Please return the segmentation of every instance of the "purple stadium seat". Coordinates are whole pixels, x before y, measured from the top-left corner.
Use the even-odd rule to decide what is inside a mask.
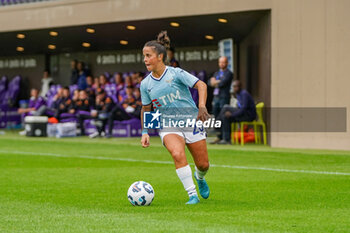
[[[20,125],[21,121],[21,115],[17,113],[17,108],[10,107],[7,105],[1,105],[0,108],[0,128],[11,128]]]
[[[92,120],[90,119],[86,119],[88,120],[84,120],[85,135],[89,135],[93,133],[97,132],[97,129],[95,125],[93,123],[92,125]]]
[[[118,95],[123,99],[124,99],[126,95],[126,91],[127,90],[123,89],[119,91]]]
[[[11,128],[17,126],[21,124],[21,115],[16,111],[18,110],[17,108],[9,107],[6,112],[6,120],[7,128]]]
[[[75,85],[71,85],[69,86],[70,92],[71,97],[73,97],[73,95],[74,91],[78,89],[78,85],[74,84]]]
[[[113,137],[140,137],[141,135],[141,124],[139,119],[135,118],[132,119],[124,121],[114,121],[114,124],[112,134]],[[97,131],[96,127],[93,123],[92,125],[92,120],[89,119],[84,121],[85,133],[87,135],[89,135]],[[155,130],[149,130],[149,135],[154,136],[158,135],[158,132]],[[108,126],[106,126],[106,130],[108,130]]]
[[[140,136],[141,134],[141,124],[139,119],[133,118],[135,119],[132,119],[124,121],[114,121],[114,124],[112,134],[113,137],[131,137]]]
[[[67,113],[63,113],[58,117],[60,117],[60,121],[61,123],[68,122],[76,122],[77,120],[77,118],[75,114]]]
[[[86,111],[83,111],[79,110],[76,114],[66,113],[64,113],[60,114],[60,123],[71,122],[77,122],[78,120],[78,115],[83,115],[90,116],[90,112]]]
[[[15,126],[20,124],[21,120],[21,116],[17,112],[17,108],[12,107],[17,104],[17,101],[19,93],[21,77],[17,76],[11,80],[6,89],[2,93],[2,95],[0,99],[0,128],[11,127],[15,127]],[[1,83],[2,88],[6,87],[7,81],[7,79],[3,77],[0,83]]]
[[[114,137],[140,137],[141,135],[141,123],[140,119],[136,118],[133,118],[133,119],[122,121],[114,121],[114,125],[112,133],[113,138]],[[149,134],[150,136],[154,136],[158,135],[158,134],[157,130],[149,130]]]
[[[115,102],[113,103],[118,103],[117,91],[117,87],[116,84],[106,84],[104,88],[104,89],[109,97],[113,99],[112,100]]]
[[[2,100],[6,92],[8,84],[8,78],[5,76],[4,75],[0,81],[0,100]]]
[[[78,110],[77,114],[79,115],[83,115],[90,116],[91,115],[90,111],[88,111]]]
[[[5,94],[3,99],[2,100],[2,104],[7,105],[14,106],[16,103],[17,99],[20,89],[20,84],[21,78],[20,76],[16,76],[16,77],[12,79],[8,86],[8,88]]]
[[[56,95],[59,88],[61,88],[61,85],[51,85],[51,86],[47,94],[46,93],[47,105],[48,106],[50,107],[52,105],[54,96]]]

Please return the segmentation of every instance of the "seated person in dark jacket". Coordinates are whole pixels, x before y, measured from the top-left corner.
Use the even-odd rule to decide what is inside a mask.
[[[135,110],[131,114],[139,119],[140,119],[141,110],[142,106],[141,97],[140,89],[139,88],[135,88],[133,93],[135,98],[135,103],[134,101],[133,107]]]
[[[130,116],[134,116],[138,118],[140,118],[140,92],[138,88],[127,87],[126,92],[126,94],[122,102],[122,106],[125,110]]]
[[[70,92],[69,87],[65,87],[62,89],[62,93],[60,98],[55,101],[53,106],[55,109],[55,115],[54,117],[59,120],[61,118],[61,114],[66,113],[68,113],[71,108],[73,103],[70,97]]]
[[[91,138],[94,138],[98,136],[103,136],[104,133],[105,135],[105,129],[108,119],[109,121],[110,115],[111,115],[115,105],[112,99],[113,98],[108,97],[106,94],[105,90],[101,88],[98,88],[96,98],[95,106],[95,110],[91,112],[91,118],[92,116],[95,120],[98,131],[88,136]]]
[[[241,83],[239,80],[235,80],[233,84],[233,88],[234,94],[237,99],[237,108],[229,105],[225,105],[221,111],[218,118],[223,123],[221,131],[222,134],[217,136],[222,140],[217,143],[219,144],[231,144],[231,125],[233,122],[252,121],[256,119],[256,110],[254,101],[252,97],[246,90],[241,88]]]
[[[136,116],[139,117],[141,109],[141,107],[138,107],[138,103],[140,103],[140,102],[133,94],[133,88],[130,86],[126,88],[126,94],[122,100],[121,105],[120,104],[116,104],[112,110],[108,117],[108,133],[105,137],[111,137],[114,123],[115,120],[120,121],[128,120],[132,118],[132,116]]]
[[[88,96],[85,90],[80,90],[79,93],[79,97],[77,100],[73,101],[73,103],[70,109],[69,108],[69,113],[76,114],[80,112],[78,111],[84,111],[89,112],[91,108],[93,105],[89,100]]]
[[[90,111],[93,107],[93,102],[92,104],[85,90],[80,90],[79,93],[79,98],[74,101],[69,110],[69,113],[74,114],[77,116],[79,124],[81,131],[81,135],[84,135],[85,133],[84,124],[83,124],[85,119],[90,119]]]
[[[60,104],[63,98],[63,88],[59,88],[53,98],[52,101],[51,105],[47,107],[49,107],[55,109],[57,109],[59,104],[59,102]]]

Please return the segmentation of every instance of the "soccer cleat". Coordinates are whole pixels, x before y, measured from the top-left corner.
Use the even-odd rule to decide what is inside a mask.
[[[194,176],[197,182],[199,191],[201,196],[203,197],[201,198],[207,199],[209,196],[210,192],[209,187],[205,179],[204,178],[202,179],[198,179],[197,176],[196,172],[194,172]]]
[[[190,195],[189,201],[185,204],[191,204],[189,205],[194,204],[198,204],[200,201],[197,195],[192,195],[191,197]]]

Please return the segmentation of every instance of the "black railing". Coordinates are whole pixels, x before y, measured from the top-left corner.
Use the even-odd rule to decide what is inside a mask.
[[[51,1],[57,1],[55,0],[0,0],[0,7],[5,6],[10,6],[23,4],[32,3],[44,2]]]

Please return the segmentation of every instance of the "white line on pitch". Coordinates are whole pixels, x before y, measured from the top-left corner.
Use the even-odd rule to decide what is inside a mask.
[[[74,156],[61,154],[49,153],[32,152],[20,151],[12,151],[0,150],[0,153],[4,154],[5,153],[15,154],[30,155],[34,155],[54,157],[75,158],[93,159],[100,160],[112,160],[116,161],[137,162],[145,163],[164,164],[173,164],[173,162],[169,161],[146,160],[135,159],[127,158],[105,157],[99,156],[94,156],[82,155]],[[350,176],[350,173],[340,172],[319,171],[307,170],[280,169],[278,168],[256,167],[242,166],[224,165],[214,164],[210,164],[211,168],[212,167],[230,168],[235,169],[253,170],[274,171],[278,172],[299,173],[317,174],[330,175],[335,175]]]

